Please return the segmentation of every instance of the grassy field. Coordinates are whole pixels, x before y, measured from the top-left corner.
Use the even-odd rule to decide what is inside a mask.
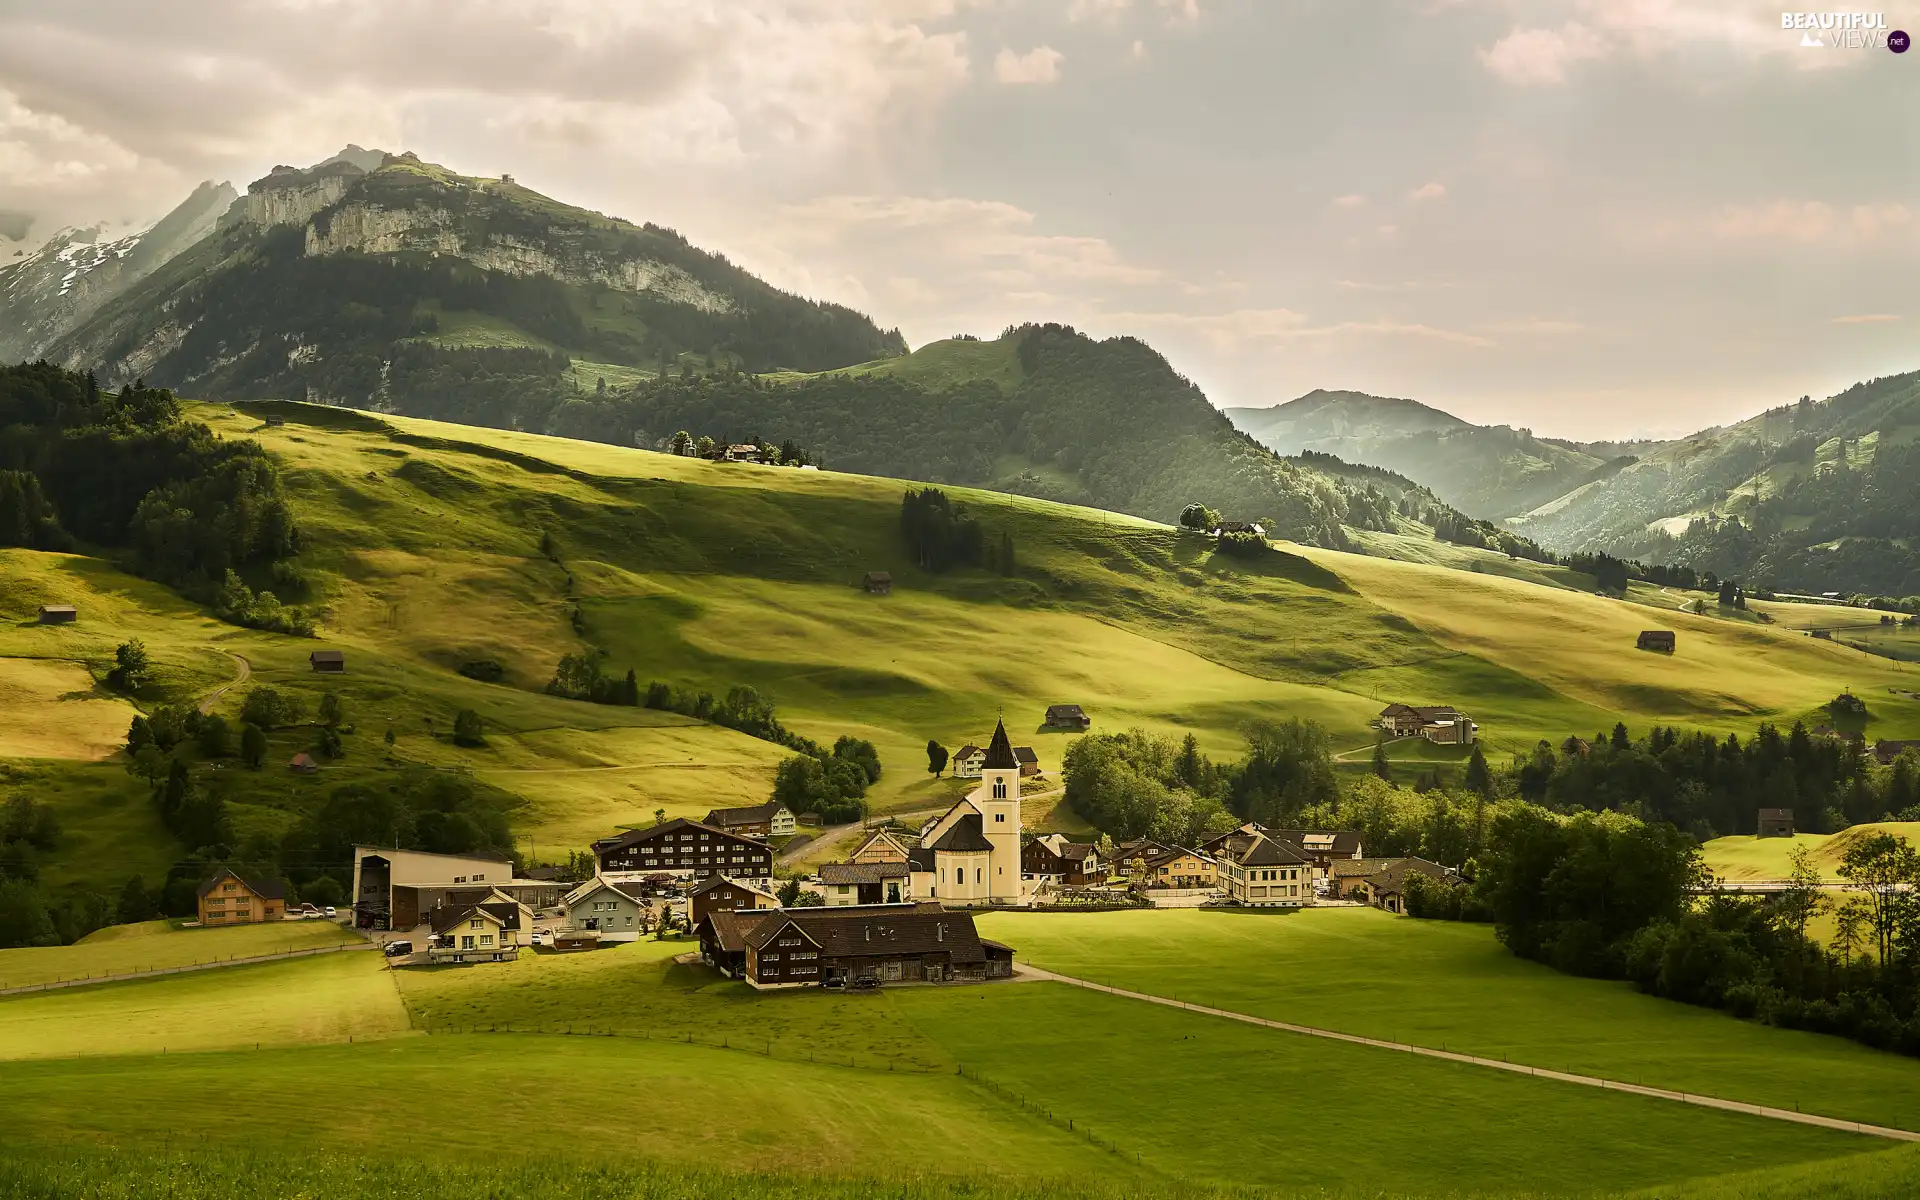
[[[1015,946],[1025,961],[1077,977],[1280,1020],[1559,1069],[1920,1131],[1920,1063],[1837,1038],[1765,1027],[1708,1010],[1641,995],[1628,986],[1567,976],[1507,954],[1487,926],[1394,918],[1370,909],[1309,911],[1286,915],[1179,910],[1093,914],[989,914],[980,921],[984,933]]]
[[[127,926],[110,926],[71,946],[0,949],[0,989],[182,966],[349,943],[359,940],[331,921],[286,921],[219,928],[194,929],[174,928],[166,921]]]
[[[1833,835],[1799,833],[1793,838],[1759,838],[1748,836],[1730,836],[1709,841],[1701,847],[1706,863],[1717,875],[1730,881],[1787,878],[1792,866],[1791,855],[1796,848],[1809,849],[1814,862],[1828,880],[1838,880],[1837,869],[1848,848],[1866,837],[1882,832],[1920,843],[1920,822],[1883,822],[1858,825]]]
[[[407,1016],[380,954],[366,951],[347,951],[321,956],[0,998],[0,1060],[55,1059],[88,1056],[175,1055],[197,1051],[297,1045],[395,1036],[409,1031]],[[26,1068],[10,1064],[3,1073],[12,1080]]]

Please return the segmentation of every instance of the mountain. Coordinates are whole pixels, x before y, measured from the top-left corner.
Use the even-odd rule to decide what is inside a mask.
[[[61,230],[35,251],[0,266],[0,363],[38,358],[96,311],[203,238],[237,197],[230,184],[202,182],[189,197],[147,231],[103,242],[101,227]]]
[[[1269,408],[1232,408],[1226,412],[1235,425],[1281,454],[1323,453],[1378,466],[1409,477],[1431,489],[1441,500],[1476,518],[1493,521],[1523,513],[1617,469],[1631,458],[1615,445],[1593,445],[1535,437],[1530,430],[1479,426],[1410,399],[1384,398],[1355,392],[1317,390],[1287,403]]]
[[[1508,522],[1508,526],[1553,548],[1566,551],[1606,550],[1616,555],[1695,567],[1756,585],[1797,590],[1838,590],[1896,596],[1920,595],[1920,412],[1920,371],[1862,382],[1822,402],[1807,397],[1728,427],[1710,429],[1652,451],[1606,477],[1581,486]]]
[[[904,353],[903,341],[852,310],[787,294],[663,227],[635,224],[556,202],[512,180],[469,178],[413,156],[352,148],[310,168],[277,167],[220,210],[211,232],[199,221],[190,247],[84,310],[44,328],[11,313],[12,353],[98,370],[107,383],[139,376],[195,395],[234,398],[301,396],[377,409],[405,408],[421,394],[457,387],[480,393],[570,391],[575,381],[657,374],[676,362],[814,371]]]

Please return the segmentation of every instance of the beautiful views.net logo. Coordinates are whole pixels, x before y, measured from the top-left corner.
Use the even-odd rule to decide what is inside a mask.
[[[1902,31],[1890,30],[1884,13],[1833,11],[1829,12],[1782,12],[1781,29],[1802,32],[1800,46],[1813,48],[1860,49],[1890,49],[1897,53],[1904,52],[1908,44],[1907,35]]]

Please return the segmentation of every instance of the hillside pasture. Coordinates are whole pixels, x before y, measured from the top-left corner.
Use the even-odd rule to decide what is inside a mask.
[[[71,946],[0,949],[0,989],[155,970],[345,944],[359,940],[331,921],[284,920],[216,928],[184,928],[173,922],[159,921],[103,928]]]
[[[1837,870],[1848,849],[1873,834],[1886,833],[1920,845],[1920,822],[1892,821],[1855,825],[1837,834],[1798,833],[1792,838],[1776,837],[1764,838],[1742,835],[1723,837],[1704,843],[1701,850],[1707,866],[1718,876],[1729,881],[1787,878],[1792,868],[1791,856],[1796,849],[1805,848],[1826,880],[1839,881]]]
[[[118,750],[136,710],[123,699],[104,694],[84,667],[76,663],[43,659],[0,658],[0,757],[100,760]]]
[[[1023,960],[1067,975],[1277,1020],[1586,1074],[1920,1131],[1920,1061],[1872,1050],[1844,1039],[1762,1026],[1720,1013],[1640,994],[1625,984],[1576,978],[1512,956],[1497,943],[1490,926],[1397,918],[1369,908],[1274,913],[1183,910],[1082,914],[987,914],[980,922],[984,934],[1014,946]]]

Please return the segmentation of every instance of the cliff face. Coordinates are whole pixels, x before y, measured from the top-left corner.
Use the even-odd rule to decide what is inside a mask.
[[[302,172],[295,172],[300,178],[293,180],[275,178],[280,173],[291,168],[275,168],[276,174],[250,185],[248,194],[235,201],[218,223],[221,230],[244,229],[263,231],[275,226],[304,224],[316,214],[341,200],[364,171],[331,173],[309,178]]]

